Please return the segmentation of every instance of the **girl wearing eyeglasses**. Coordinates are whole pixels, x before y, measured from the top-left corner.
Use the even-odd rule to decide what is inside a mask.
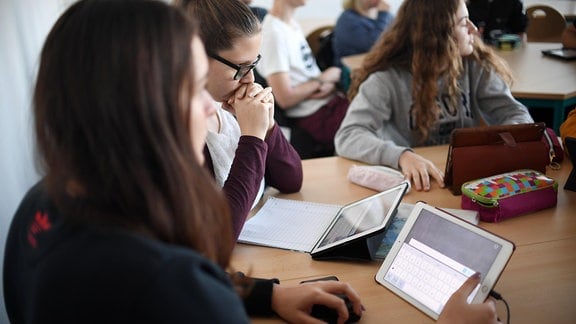
[[[217,183],[222,187],[228,199],[232,210],[234,233],[238,236],[249,212],[261,196],[265,185],[274,187],[285,193],[299,192],[302,184],[302,167],[299,155],[287,140],[274,120],[274,98],[270,88],[263,89],[259,84],[255,83],[253,70],[260,60],[261,29],[257,17],[239,0],[176,0],[174,4],[186,10],[193,18],[199,20],[200,34],[204,41],[209,58],[209,71],[206,88],[214,99],[217,112],[209,121],[209,130],[205,152],[207,165],[213,173]],[[258,94],[264,95],[264,100],[254,100]]]
[[[207,58],[195,25],[179,10],[161,1],[129,0],[80,0],[71,5],[58,20],[48,35],[42,50],[34,97],[34,111],[37,145],[45,177],[29,190],[14,216],[7,239],[3,268],[4,297],[8,316],[12,323],[247,323],[256,306],[244,305],[241,297],[254,288],[250,280],[237,274],[232,281],[226,272],[235,243],[227,203],[203,165],[207,121],[216,111],[206,87],[209,71]],[[343,301],[333,294],[346,294],[354,304],[354,311],[361,313],[360,298],[345,282],[326,281],[287,287],[276,284],[258,297],[260,313],[279,314],[294,323],[311,322],[309,310],[315,303],[334,307],[344,320],[348,313]],[[252,99],[266,101],[267,92],[261,91]]]

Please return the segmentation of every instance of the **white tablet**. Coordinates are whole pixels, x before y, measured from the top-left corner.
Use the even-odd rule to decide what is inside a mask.
[[[450,296],[462,285],[467,278],[477,272],[481,274],[481,282],[468,298],[468,303],[480,303],[484,301],[495,284],[510,258],[515,248],[513,243],[437,208],[419,201],[415,206],[407,221],[375,277],[376,281],[401,297],[434,319],[438,318]]]

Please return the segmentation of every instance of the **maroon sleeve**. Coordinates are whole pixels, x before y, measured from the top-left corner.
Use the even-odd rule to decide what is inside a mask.
[[[266,155],[268,151],[267,144],[263,141],[256,137],[250,136],[241,136],[238,145],[228,178],[224,184],[223,189],[228,200],[232,215],[233,230],[236,238],[237,239],[254,202],[258,193],[264,175]]]
[[[265,175],[266,185],[274,187],[284,193],[296,192],[300,190],[303,179],[301,158],[282,133],[279,126],[275,125],[264,141],[252,136],[241,136],[238,145],[229,175],[223,186],[223,190],[228,200],[232,216],[234,234],[237,239],[258,193],[261,182]],[[206,166],[213,175],[213,164],[207,147],[205,147],[204,154],[206,158]]]
[[[299,155],[282,133],[280,127],[276,124],[267,136],[265,140],[268,145],[268,153],[266,159],[266,169],[265,174],[266,184],[275,188],[284,193],[291,193],[300,191],[302,185],[303,179],[302,163]]]

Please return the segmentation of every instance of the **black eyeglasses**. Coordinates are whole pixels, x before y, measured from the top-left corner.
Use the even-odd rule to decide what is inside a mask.
[[[208,54],[208,56],[236,70],[236,74],[234,76],[234,80],[239,80],[243,78],[254,69],[257,65],[261,58],[261,55],[259,54],[255,62],[248,64],[235,64],[225,59],[218,55],[214,54]]]

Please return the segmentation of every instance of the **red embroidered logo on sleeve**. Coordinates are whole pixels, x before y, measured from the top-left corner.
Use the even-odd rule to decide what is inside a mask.
[[[48,231],[52,226],[49,218],[47,213],[42,213],[41,211],[37,211],[33,220],[29,228],[27,238],[29,243],[33,248],[37,248],[37,237],[40,233]]]

